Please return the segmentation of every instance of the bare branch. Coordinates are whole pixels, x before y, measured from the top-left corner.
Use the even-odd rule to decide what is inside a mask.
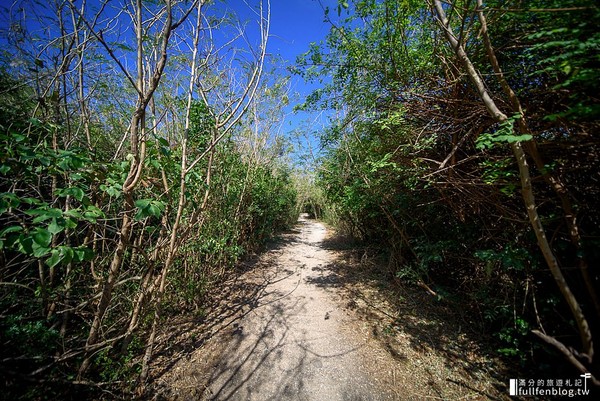
[[[115,54],[113,50],[104,39],[102,36],[102,31],[97,32],[92,25],[87,19],[74,4],[74,0],[68,0],[71,8],[81,19],[91,33],[106,50],[110,56],[124,74],[128,80],[140,95],[141,92],[133,78],[129,72]],[[109,0],[104,0],[99,11],[97,15],[101,13],[109,2]]]

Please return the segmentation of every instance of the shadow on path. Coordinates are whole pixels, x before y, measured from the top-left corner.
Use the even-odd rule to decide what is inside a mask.
[[[220,290],[207,306],[208,316],[181,322],[161,338],[159,354],[163,361],[156,370],[154,380],[165,385],[156,389],[167,400],[327,400],[488,399],[495,400],[508,399],[506,385],[510,372],[503,371],[498,362],[486,357],[485,343],[456,315],[456,305],[435,299],[422,290],[396,282],[373,252],[336,236],[326,238],[324,226],[314,221],[301,220],[295,229],[284,234],[259,257],[247,261],[235,275],[220,286]]]
[[[326,230],[319,222],[301,219],[296,228],[284,234],[258,259],[246,262],[237,276],[223,283],[219,294],[208,307],[209,313],[205,318],[182,322],[161,338],[159,355],[165,362],[153,377],[159,382],[178,369],[182,369],[179,380],[186,383],[179,393],[172,389],[162,389],[166,399],[244,400],[373,400],[393,399],[379,390],[372,380],[361,368],[360,350],[365,344],[348,337],[343,331],[345,315],[330,299],[330,290],[335,289],[338,283],[328,277],[329,270],[326,266],[332,262],[333,255],[321,247]],[[206,348],[209,342],[220,349],[212,362],[199,361],[203,371],[188,366],[200,358],[199,348]],[[188,334],[195,331],[198,336]]]
[[[435,383],[441,377],[440,372],[434,372],[435,368],[430,355],[439,356],[448,372],[461,372],[447,374],[443,379],[448,386],[459,386],[488,400],[508,400],[508,378],[515,374],[494,357],[490,357],[490,339],[471,329],[469,322],[460,311],[461,305],[452,300],[435,298],[419,287],[400,282],[389,270],[379,251],[364,247],[343,236],[337,235],[329,238],[322,243],[323,248],[338,254],[336,261],[323,267],[323,274],[314,284],[327,287],[334,286],[343,290],[348,300],[347,306],[359,312],[371,325],[372,334],[395,360],[402,362],[409,358],[422,357],[425,361],[430,360],[432,367],[424,369],[429,375],[428,383],[442,400],[448,398],[448,394]]]

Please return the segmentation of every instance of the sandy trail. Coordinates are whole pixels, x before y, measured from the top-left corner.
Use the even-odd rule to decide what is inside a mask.
[[[362,340],[352,331],[352,317],[335,303],[333,289],[335,285],[325,273],[325,266],[334,259],[333,253],[320,247],[326,233],[325,227],[316,221],[301,218],[298,227],[299,232],[287,238],[286,243],[278,249],[276,260],[261,272],[265,281],[262,293],[234,325],[234,330],[223,354],[211,374],[203,398],[209,400],[384,400],[395,398],[382,389],[373,375],[368,372],[362,362],[370,354],[367,339]]]

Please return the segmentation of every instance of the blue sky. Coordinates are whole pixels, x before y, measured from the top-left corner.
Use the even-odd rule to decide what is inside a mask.
[[[270,55],[281,57],[286,64],[280,70],[281,74],[290,75],[286,68],[295,64],[297,56],[309,50],[310,43],[324,41],[330,28],[330,24],[324,21],[324,7],[337,8],[337,0],[271,0],[271,17],[270,32],[267,51]],[[294,105],[304,102],[304,98],[313,90],[317,88],[319,84],[305,82],[301,77],[292,74],[290,103],[286,110],[285,120],[279,132],[290,138],[296,147],[296,152],[291,157],[297,162],[300,156],[312,152],[315,157],[319,146],[316,134],[327,121],[327,113],[321,113],[293,112]],[[216,3],[217,8],[227,8],[238,14],[243,21],[248,21],[251,25],[256,25],[256,15],[251,12],[251,8],[257,9],[259,0],[222,0]],[[256,26],[248,29],[247,33],[252,40],[259,42]],[[262,0],[265,7],[267,0]],[[307,164],[308,169],[313,167]]]
[[[289,63],[293,64],[297,56],[307,51],[311,42],[318,42],[324,40],[330,28],[329,24],[324,21],[324,13],[321,5],[333,7],[338,3],[334,0],[321,0],[321,4],[316,0],[271,0],[271,34],[268,46],[269,52],[279,54]],[[302,131],[304,136],[299,140],[303,141],[298,145],[304,145],[305,149],[300,149],[308,152],[308,146],[312,146],[315,152],[318,147],[318,140],[311,134],[319,130],[327,118],[317,113],[293,113],[291,104],[282,130],[292,136],[294,131]],[[297,94],[300,101],[318,86],[306,83],[299,77],[295,76],[292,80],[292,92]]]
[[[271,37],[269,47],[272,52],[278,52],[287,59],[293,61],[296,55],[307,50],[309,43],[318,41],[324,39],[329,30],[329,26],[323,22],[324,18],[323,11],[317,0],[272,0],[271,7],[272,12],[271,19]],[[322,4],[333,3],[331,1]]]

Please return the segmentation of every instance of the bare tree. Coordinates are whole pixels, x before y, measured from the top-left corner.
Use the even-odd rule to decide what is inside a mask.
[[[137,94],[137,100],[129,127],[130,159],[130,168],[122,187],[125,206],[119,230],[117,247],[111,262],[108,274],[103,284],[100,299],[97,306],[86,343],[87,348],[94,346],[98,341],[102,320],[111,301],[113,288],[118,278],[125,251],[129,247],[130,235],[133,223],[134,200],[133,193],[141,178],[144,168],[144,161],[146,156],[147,138],[146,113],[148,105],[159,85],[166,65],[170,40],[173,33],[187,18],[198,2],[197,0],[188,9],[183,11],[179,20],[174,20],[173,11],[173,4],[171,0],[166,1],[165,7],[161,9],[148,20],[144,20],[144,6],[141,0],[137,0],[130,5],[132,21],[134,27],[137,47],[136,60],[137,75],[135,79],[125,67],[109,44],[104,38],[101,30],[96,31],[91,24],[71,0],[71,9],[82,19],[92,35],[98,40],[117,64],[132,86]],[[160,57],[150,73],[146,76],[143,63],[145,51],[144,37],[146,33],[144,27],[153,25],[162,21],[162,28],[159,34],[160,41],[158,53]],[[80,366],[80,375],[86,371],[90,362],[89,353]]]

